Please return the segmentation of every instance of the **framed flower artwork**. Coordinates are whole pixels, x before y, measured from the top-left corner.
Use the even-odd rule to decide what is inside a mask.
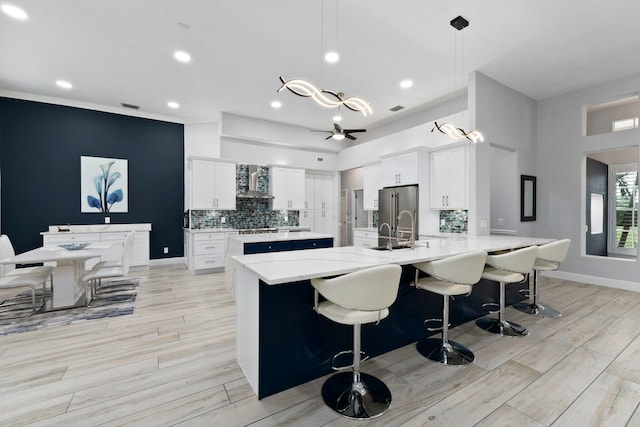
[[[97,157],[81,156],[81,213],[124,213],[128,212],[128,161],[125,159],[118,159]]]

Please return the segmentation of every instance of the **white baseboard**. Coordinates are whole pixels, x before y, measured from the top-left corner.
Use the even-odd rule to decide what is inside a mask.
[[[180,264],[184,264],[184,257],[172,257],[174,258],[170,258],[152,259],[150,261],[150,265],[151,267],[156,266],[171,265]]]
[[[640,283],[636,282],[626,281],[602,277],[579,274],[561,271],[550,271],[546,272],[542,272],[541,275],[563,280],[568,280],[602,286],[607,287],[640,292]]]

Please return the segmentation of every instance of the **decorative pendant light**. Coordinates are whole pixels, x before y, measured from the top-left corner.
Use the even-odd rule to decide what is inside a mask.
[[[484,138],[481,132],[474,130],[468,132],[461,128],[448,123],[443,123],[439,124],[434,121],[434,126],[431,131],[432,132],[437,129],[440,132],[446,134],[455,139],[465,138],[474,143],[483,142]],[[459,16],[450,21],[450,25],[458,31],[461,31],[469,25],[469,21],[461,16]],[[454,74],[454,91],[456,90],[457,82],[457,32],[456,35],[455,45]],[[464,72],[464,60],[462,66]],[[464,42],[462,42],[463,47],[464,49]],[[464,51],[462,51],[462,55],[464,55]]]
[[[319,88],[311,82],[301,79],[296,79],[286,80],[280,75],[281,87],[276,91],[279,92],[286,88],[292,93],[302,97],[307,97],[312,98],[315,102],[324,107],[331,108],[339,108],[343,106],[355,112],[360,112],[365,116],[372,114],[372,110],[370,104],[361,98],[357,97],[344,97],[343,93],[339,91],[335,91]],[[322,2],[321,41],[321,52],[324,56],[325,61],[333,64],[338,62],[339,58],[339,54],[334,50],[324,53],[324,1]],[[337,48],[338,40],[338,0],[336,0],[336,23],[335,48]],[[323,72],[323,67],[321,64],[321,75]],[[337,116],[341,118],[339,110]]]

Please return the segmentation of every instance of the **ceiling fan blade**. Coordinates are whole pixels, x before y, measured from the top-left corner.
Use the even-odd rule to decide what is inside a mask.
[[[352,140],[356,140],[357,138],[349,134],[345,134],[345,137]]]
[[[334,136],[332,135],[329,136],[325,138],[325,140],[329,140],[330,139]]]
[[[347,133],[353,133],[362,132],[366,132],[366,129],[344,129],[344,132]]]
[[[332,133],[332,131],[322,130],[309,130],[312,132],[325,132]]]

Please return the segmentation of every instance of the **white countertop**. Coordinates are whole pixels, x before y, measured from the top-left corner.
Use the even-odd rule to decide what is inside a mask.
[[[192,233],[203,233],[222,232],[237,232],[238,230],[239,229],[231,228],[207,228],[203,229],[184,229],[185,232]]]
[[[332,235],[310,232],[295,232],[284,231],[276,233],[267,233],[236,235],[231,235],[227,238],[244,243],[252,243],[269,242],[280,241],[303,240],[315,239],[334,238]]]
[[[101,224],[79,225],[57,225],[49,226],[49,230],[41,233],[41,235],[50,234],[79,233],[113,232],[132,231],[151,231],[151,223],[139,223],[137,224]],[[57,227],[68,227],[70,231],[59,231]]]
[[[394,263],[404,265],[433,260],[471,251],[482,250],[489,252],[547,243],[555,239],[512,236],[474,236],[463,234],[451,234],[446,238],[437,238],[429,239],[429,247],[417,247],[413,249],[398,249],[391,251],[378,251],[362,247],[340,247],[317,249],[310,251],[294,251],[234,256],[233,259],[254,273],[267,284],[273,285],[320,277],[344,274],[361,269],[378,265]],[[294,235],[304,233],[289,233]],[[419,241],[419,245],[424,243]]]

